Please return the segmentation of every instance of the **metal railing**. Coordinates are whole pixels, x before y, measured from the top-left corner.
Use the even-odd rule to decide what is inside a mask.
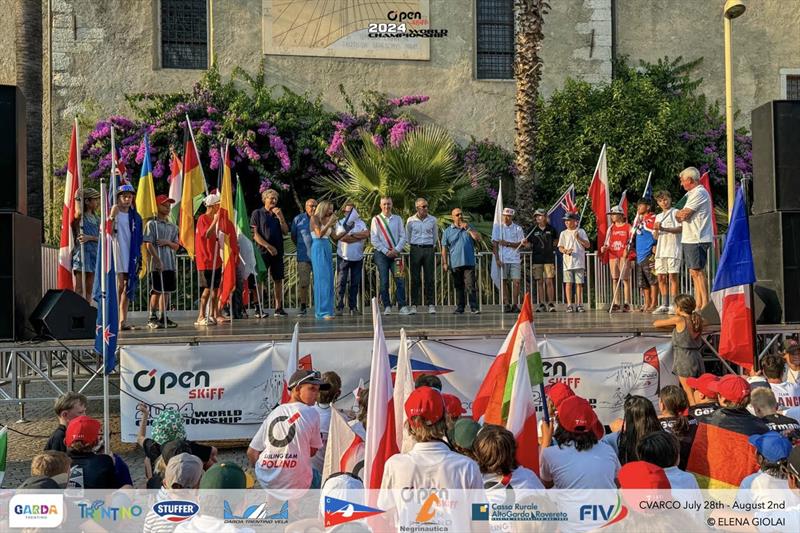
[[[593,309],[608,309],[614,290],[608,266],[600,261],[595,251],[586,255],[586,281],[584,304]],[[177,311],[197,311],[199,302],[199,278],[193,261],[186,255],[177,255],[177,289],[171,298],[170,307]],[[491,264],[494,259],[491,252],[478,252],[476,256],[476,275],[478,291],[478,302],[481,307],[500,305],[501,299],[499,291],[491,281]],[[379,293],[379,275],[371,253],[365,253],[362,268],[362,282],[359,294],[359,308],[364,312],[368,308],[371,297]],[[456,300],[452,277],[442,270],[440,253],[435,253],[434,306],[454,306]],[[300,302],[296,254],[284,254],[285,276],[283,288],[283,301],[286,308],[297,308]],[[58,253],[56,248],[43,246],[42,263],[43,292],[55,287]],[[521,252],[521,294],[532,292],[535,304],[538,300],[531,252]],[[136,295],[131,304],[131,311],[136,312],[148,311],[149,279],[145,277],[140,280]],[[716,247],[709,248],[706,274],[710,284],[715,275],[725,236],[719,236]],[[273,281],[265,275],[258,283],[258,288],[263,296],[262,301],[265,308],[273,308]],[[561,304],[565,302],[562,268],[557,263],[555,275],[556,303]],[[684,264],[679,279],[679,292],[692,292],[691,278]],[[635,306],[641,305],[642,301],[636,278],[632,272],[631,279],[631,304]],[[411,281],[408,269],[404,275],[406,298],[410,305]],[[313,304],[313,280],[307,300]],[[334,271],[334,285],[338,283],[338,273]],[[404,254],[406,266],[410,264],[408,254]],[[394,278],[389,291],[394,295]],[[250,307],[255,309],[257,302],[251,301]],[[334,253],[333,259],[335,271],[336,257]]]

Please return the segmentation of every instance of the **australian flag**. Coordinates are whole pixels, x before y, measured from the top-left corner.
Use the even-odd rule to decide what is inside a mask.
[[[576,204],[576,196],[574,184],[571,184],[564,193],[548,211],[549,224],[554,227],[559,233],[567,228],[562,218],[568,213],[576,213],[578,210]]]
[[[109,374],[114,371],[116,364],[116,352],[119,323],[118,318],[117,287],[113,256],[112,237],[112,222],[106,221],[102,232],[103,238],[100,243],[103,253],[98,252],[97,257],[96,276],[93,291],[93,296],[98,305],[95,342],[95,350],[99,353],[105,355],[105,373]],[[105,276],[105,295],[101,289],[100,276]],[[102,256],[105,265],[101,260]]]

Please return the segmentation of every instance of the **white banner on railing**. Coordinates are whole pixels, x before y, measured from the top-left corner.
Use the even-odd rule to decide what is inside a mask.
[[[121,361],[122,442],[135,442],[139,424],[139,414],[136,410],[137,397],[151,405],[151,418],[168,405],[183,413],[189,439],[202,440],[249,439],[279,400],[283,373],[289,353],[289,343],[214,343],[196,346],[178,345],[123,347]],[[600,419],[607,424],[621,416],[625,395],[642,394],[657,403],[657,392],[662,386],[678,383],[672,372],[672,349],[669,337],[574,337],[552,336],[540,339],[539,344],[543,359],[545,384],[563,381],[594,406]],[[503,340],[499,338],[413,340],[410,352],[414,377],[424,373],[438,375],[443,383],[443,391],[458,396],[469,414],[472,401]],[[355,402],[352,393],[360,379],[368,380],[372,340],[362,340],[300,342],[300,355],[310,354],[315,370],[337,372],[342,380],[342,395],[337,406],[349,410]],[[398,339],[390,338],[387,342],[394,366],[398,347]],[[541,400],[538,386],[533,392],[539,409]]]

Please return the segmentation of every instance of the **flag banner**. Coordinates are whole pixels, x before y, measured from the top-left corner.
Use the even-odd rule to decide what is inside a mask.
[[[326,447],[324,465],[322,472],[322,480],[328,479],[332,474],[344,472],[352,474],[360,478],[363,476],[364,460],[364,450],[366,435],[361,424],[350,425],[338,409],[332,409],[330,425]]]
[[[610,209],[609,191],[607,165],[607,151],[605,143],[602,148],[594,174],[588,190],[587,194],[591,202],[591,208],[596,217],[597,235],[597,250],[601,249],[603,245],[608,226],[608,213]],[[604,263],[608,261],[608,254],[601,254],[601,259]]]
[[[8,432],[5,426],[0,429],[0,488],[3,482],[6,470],[7,461],[8,439]]]
[[[183,167],[180,159],[173,149],[171,152],[171,157],[169,165],[170,173],[168,177],[169,187],[168,197],[173,201],[170,211],[170,219],[174,224],[178,225],[180,220],[179,217],[183,184]]]
[[[627,188],[622,193],[618,205],[622,210],[626,223],[628,220],[628,209]]]
[[[235,206],[235,220],[240,259],[245,266],[245,272],[248,277],[251,273],[260,275],[267,272],[267,270],[260,253],[255,253],[255,246],[253,240],[252,231],[246,206],[242,187],[237,176],[237,182]]]
[[[652,178],[652,171],[650,171],[647,179],[643,194],[642,195],[642,199],[648,200],[648,201],[652,202],[654,198],[653,195],[653,190],[651,178]]]
[[[236,282],[236,274],[239,255],[238,243],[234,221],[235,216],[231,166],[229,155],[228,145],[226,143],[221,188],[220,215],[218,228],[222,236],[222,276],[219,301],[221,306],[227,304],[235,288]]]
[[[62,217],[58,260],[57,289],[74,289],[72,270],[72,257],[75,244],[72,225],[77,215],[77,209],[76,195],[81,186],[78,169],[80,153],[77,136],[77,121],[73,126],[70,143],[67,170],[62,208]]]
[[[398,448],[402,453],[408,452],[413,446],[413,440],[405,427],[406,417],[404,406],[407,399],[415,387],[414,379],[412,372],[412,366],[409,354],[406,336],[405,329],[401,327],[400,336],[400,343],[396,360],[396,365],[392,364],[390,358],[390,365],[394,370],[394,389],[393,393],[396,433]]]
[[[182,184],[179,231],[181,244],[186,250],[190,257],[194,259],[195,251],[194,241],[195,227],[194,215],[199,207],[206,189],[205,177],[197,153],[196,147],[191,134],[186,136],[183,167],[183,180]],[[187,118],[187,127],[191,128]]]
[[[283,377],[282,390],[280,401],[280,403],[286,403],[290,402],[291,398],[289,387],[291,377],[299,368],[299,323],[295,323],[292,338],[290,344],[290,351]]]
[[[503,215],[502,180],[499,184],[494,214],[492,230],[492,240],[503,240],[503,230],[504,226],[503,221]],[[494,257],[493,256],[491,263],[491,268],[490,275],[495,287],[501,291],[501,300],[502,298],[502,289],[501,284],[502,278],[502,274]],[[498,251],[498,257],[500,256],[499,249]]]
[[[571,184],[564,193],[548,211],[549,224],[560,233],[567,228],[563,219],[567,213],[577,213],[578,209],[576,202],[576,196],[574,184]]]
[[[157,218],[158,214],[158,210],[153,179],[149,140],[146,131],[143,136],[144,154],[142,167],[135,200],[136,209],[145,224],[151,219]],[[141,246],[142,267],[139,273],[139,277],[142,278],[146,275],[149,269],[149,250],[146,243],[143,242]]]
[[[105,355],[105,364],[104,373],[109,374],[116,369],[116,354],[118,334],[119,329],[117,283],[112,242],[113,230],[113,223],[106,218],[113,201],[112,190],[105,194],[105,186],[101,181],[101,219],[106,219],[101,224],[99,246],[97,255],[95,273],[101,273],[94,278],[93,297],[98,306],[95,337],[95,349],[98,354]]]
[[[750,237],[750,232],[743,191],[741,186],[737,192],[723,252],[712,287],[711,298],[715,305],[720,317],[720,339],[718,351],[721,357],[746,368],[752,368],[755,350],[753,323],[753,303],[750,297],[750,287],[756,280]]]

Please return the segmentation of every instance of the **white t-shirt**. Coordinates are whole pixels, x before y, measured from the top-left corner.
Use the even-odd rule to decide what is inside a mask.
[[[655,258],[681,258],[681,234],[669,233],[659,230]],[[663,228],[678,228],[682,225],[676,221],[675,215],[677,212],[673,207],[668,210],[658,214],[655,220]]]
[[[796,420],[800,423],[800,407],[793,407],[793,408],[786,410],[783,414],[788,417]]]
[[[792,383],[800,383],[800,370],[793,370],[787,365],[783,376],[783,380]]]
[[[330,425],[331,415],[331,405],[327,404],[324,408],[319,404],[315,404],[314,407],[318,414],[320,419],[320,427],[321,437],[323,445],[317,451],[317,452],[312,459],[312,467],[321,473],[324,466],[324,460]]]
[[[521,242],[525,237],[523,229],[517,224],[513,222],[509,225],[502,224],[498,226],[493,226],[492,237],[493,242],[503,240],[509,242]],[[502,246],[498,246],[498,255],[502,263],[515,264],[521,264],[521,259],[520,251],[514,247]]]
[[[544,490],[544,487],[537,475],[533,471],[521,466],[511,472],[510,480],[505,485],[503,482],[503,476],[496,474],[483,474],[484,489],[489,503],[501,504],[509,500],[518,502],[528,499],[534,495],[530,491]],[[517,494],[512,498],[505,492],[512,490]]]
[[[363,239],[352,243],[347,243],[340,240],[337,243],[337,255],[343,259],[350,261],[357,261],[363,259],[364,244],[367,239]],[[364,221],[359,218],[353,222],[355,226],[346,234],[360,233],[368,229]],[[345,218],[342,218],[336,226],[336,231],[337,235],[342,235],[345,231],[344,225]]]
[[[267,417],[250,443],[250,447],[261,452],[255,466],[256,476],[263,488],[272,490],[277,489],[309,489],[312,478],[312,468],[310,458],[311,448],[318,449],[322,447],[319,416],[314,408],[298,402],[291,402],[277,407]]]
[[[693,190],[687,192],[687,201],[684,208],[693,210],[693,213],[687,221],[682,222],[682,244],[710,243],[713,241],[713,233],[711,213],[712,208],[710,196],[707,190],[701,185],[697,185]]]
[[[795,502],[788,485],[787,479],[778,479],[764,472],[759,471],[743,479],[736,497],[736,501],[741,504],[754,503],[764,503],[774,501],[783,494],[787,495],[786,503],[790,505]]]
[[[128,271],[130,256],[130,249],[131,235],[129,217],[129,213],[120,211],[116,214],[115,223],[116,230],[112,242],[114,265],[116,273],[127,273]]]
[[[682,502],[690,502],[690,501],[703,502],[704,498],[694,475],[681,470],[676,466],[672,466],[664,469],[666,475],[669,481],[674,497]],[[693,514],[703,518],[704,512],[701,502],[701,509],[696,509]],[[684,503],[683,508],[689,507]]]
[[[443,442],[433,441],[421,443],[416,442],[410,452],[394,455],[386,461],[377,507],[386,510],[396,507],[398,524],[408,526],[414,522],[424,502],[424,498],[412,498],[408,501],[401,496],[402,489],[447,489],[452,499],[477,499],[486,502],[483,492],[483,481],[478,464],[470,458],[454,452]],[[438,509],[435,517],[426,523],[430,525],[450,521],[449,531],[471,531],[471,516],[460,502],[455,506],[449,506],[447,502],[442,502]],[[458,495],[459,489],[470,492]],[[470,509],[469,502],[466,502],[466,509]]]
[[[796,505],[780,511],[770,511],[756,512],[755,517],[760,519],[761,523],[758,527],[758,531],[764,532],[779,531],[800,531],[800,505]]]
[[[585,269],[585,249],[582,244],[578,241],[577,237],[580,237],[583,241],[588,241],[588,236],[582,228],[577,228],[573,230],[566,229],[561,232],[559,236],[558,246],[567,250],[571,249],[573,251],[571,255],[563,254],[563,270],[570,270]]]
[[[770,386],[775,396],[778,403],[778,410],[781,411],[796,407],[800,407],[800,384],[787,382],[781,383],[770,383]]]

